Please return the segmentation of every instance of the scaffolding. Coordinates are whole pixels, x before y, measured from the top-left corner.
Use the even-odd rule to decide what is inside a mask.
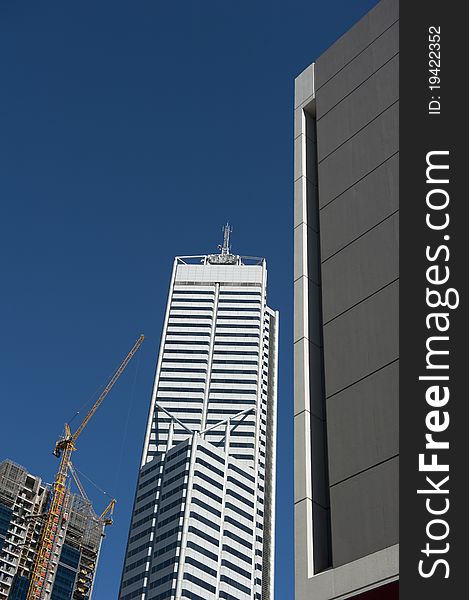
[[[0,507],[7,516],[9,522],[2,535],[0,528],[0,600],[7,600],[16,583],[29,581],[33,567],[45,519],[51,501],[51,486],[32,475],[23,467],[10,460],[5,460],[0,465]],[[79,557],[76,569],[76,579],[72,596],[73,600],[86,600],[90,598],[101,542],[104,535],[104,520],[97,515],[88,499],[73,493],[67,487],[61,512],[57,522],[60,534],[56,536],[51,552],[51,561],[45,593],[50,596],[61,559],[61,555],[64,545],[76,550]]]
[[[8,504],[13,505],[18,495],[21,488],[24,487],[28,473],[27,473],[26,469],[10,460],[4,460],[0,465],[0,500]]]

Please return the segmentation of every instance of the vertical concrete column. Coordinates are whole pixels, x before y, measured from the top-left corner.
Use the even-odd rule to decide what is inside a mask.
[[[190,451],[190,462],[188,478],[186,491],[184,511],[183,522],[183,529],[181,538],[179,558],[176,585],[175,600],[182,600],[182,589],[184,574],[184,567],[190,516],[191,500],[194,475],[199,435],[198,432],[194,432],[192,437]]]
[[[206,427],[209,399],[211,378],[211,374],[215,341],[217,316],[218,308],[218,303],[220,287],[220,283],[215,283],[214,299],[211,330],[209,351],[206,377],[201,422],[201,431],[203,431]]]
[[[295,135],[294,266],[294,382],[295,478],[296,552],[297,570],[308,573],[308,577],[331,567],[330,520],[324,375],[319,230],[319,211],[314,86],[314,65],[310,66],[296,81]]]

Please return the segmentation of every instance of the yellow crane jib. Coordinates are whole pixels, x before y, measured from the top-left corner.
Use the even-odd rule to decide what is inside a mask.
[[[54,454],[60,458],[60,464],[52,486],[50,503],[46,514],[32,571],[26,600],[44,600],[45,585],[50,576],[51,558],[59,532],[61,519],[67,504],[67,479],[71,461],[72,452],[76,450],[75,442],[125,369],[143,342],[145,336],[141,335],[109,381],[104,389],[77,429],[73,434],[68,423],[66,423],[64,435],[55,443]],[[113,499],[99,519],[105,525],[111,524],[115,502]]]

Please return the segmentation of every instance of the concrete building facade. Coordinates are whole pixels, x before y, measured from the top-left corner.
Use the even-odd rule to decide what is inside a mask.
[[[6,459],[0,465],[0,600],[24,600],[27,595],[30,578],[42,529],[43,519],[50,497],[50,486],[42,481],[40,477],[32,475],[24,468]],[[52,600],[89,600],[92,594],[93,584],[103,533],[103,526],[89,503],[76,494],[69,494],[59,522],[59,534],[52,552],[51,565],[48,573],[44,591],[44,598]]]
[[[398,192],[399,69],[398,0],[382,0],[299,76],[295,82],[294,266],[295,468],[295,518],[296,600],[324,600],[352,598],[396,598],[398,593],[398,295],[399,273],[398,236],[399,209]]]
[[[194,600],[273,600],[277,345],[278,315],[266,305],[266,261],[231,255],[225,229],[225,243],[220,254],[175,258],[167,307],[120,590],[120,600],[180,600],[185,597]]]

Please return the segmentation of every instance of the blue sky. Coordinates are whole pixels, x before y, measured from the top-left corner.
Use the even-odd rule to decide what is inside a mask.
[[[0,336],[3,350],[0,365],[1,430],[0,459],[8,457],[51,482],[58,464],[50,452],[64,425],[107,379],[141,332],[147,336],[143,346],[80,439],[74,464],[86,475],[118,499],[114,526],[108,529],[95,586],[94,600],[116,599],[173,256],[213,252],[222,238],[221,227],[228,219],[233,225],[233,250],[242,254],[267,256],[269,272],[269,304],[281,312],[280,342],[276,600],[293,600],[292,303],[292,251],[293,79],[374,4],[375,0],[279,1],[211,0],[176,2],[106,0],[77,2],[0,0],[0,249],[1,291]],[[105,507],[108,499],[89,483],[87,489],[97,509]]]

